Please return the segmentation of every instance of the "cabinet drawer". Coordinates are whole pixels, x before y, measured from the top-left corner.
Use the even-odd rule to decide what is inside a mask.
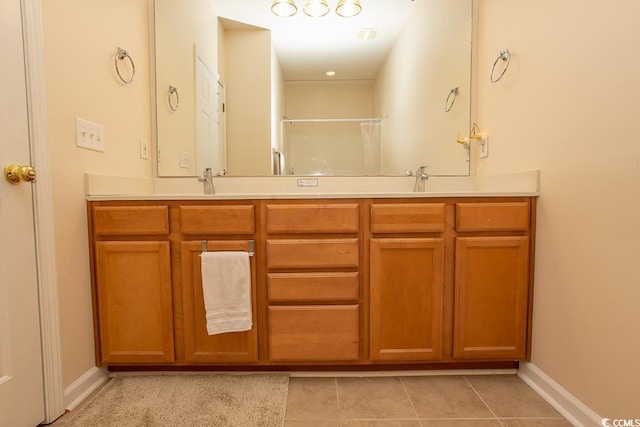
[[[169,232],[168,206],[97,206],[93,208],[93,221],[94,233],[97,235],[167,235]]]
[[[357,203],[347,203],[343,204],[306,204],[302,205],[292,204],[266,204],[266,229],[268,233],[356,233],[359,229],[359,208]]]
[[[268,314],[269,360],[274,361],[353,361],[359,359],[359,308],[356,304],[345,306],[301,306],[279,307],[269,306]]]
[[[267,275],[268,298],[270,302],[290,302],[357,301],[359,297],[359,278],[357,272],[346,272],[342,273],[271,273]]]
[[[202,234],[253,234],[255,231],[254,208],[252,205],[244,205],[234,206],[227,205],[223,206],[180,206],[180,221],[182,233],[187,235]]]
[[[354,268],[359,266],[359,250],[358,239],[299,239],[267,240],[266,248],[267,254],[267,268],[273,268]]]
[[[443,232],[445,227],[445,207],[444,203],[407,203],[403,204],[371,204],[371,233],[377,233],[427,232]]]
[[[474,231],[525,231],[529,230],[530,218],[530,204],[527,202],[506,202],[502,203],[456,203],[456,230],[461,232]]]

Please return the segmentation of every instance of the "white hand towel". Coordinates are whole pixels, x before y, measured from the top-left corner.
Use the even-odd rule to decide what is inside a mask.
[[[251,330],[252,326],[251,283],[249,256],[248,252],[240,251],[227,252],[222,250],[201,253],[201,267],[203,290],[207,324],[208,335]]]

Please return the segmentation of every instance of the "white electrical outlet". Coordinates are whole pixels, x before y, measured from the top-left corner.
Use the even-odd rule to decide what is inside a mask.
[[[479,143],[480,147],[480,158],[484,158],[488,157],[488,136],[484,136],[480,139]]]
[[[96,151],[105,152],[105,145],[104,126],[76,117],[76,146]]]
[[[145,138],[140,138],[140,158],[143,159],[149,159],[149,155],[150,149],[148,140]]]
[[[179,154],[179,164],[180,168],[190,168],[190,153],[185,151],[180,151]]]

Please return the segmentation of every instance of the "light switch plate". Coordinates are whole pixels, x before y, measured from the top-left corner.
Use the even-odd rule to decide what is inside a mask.
[[[488,136],[484,136],[480,139],[479,143],[480,147],[480,158],[484,158],[488,157]]]
[[[185,151],[179,151],[179,164],[180,168],[190,168],[190,153]]]
[[[101,152],[105,152],[105,145],[104,126],[76,117],[76,146],[79,147]]]
[[[148,140],[145,138],[140,138],[140,158],[143,159],[149,159],[149,153],[150,149]]]

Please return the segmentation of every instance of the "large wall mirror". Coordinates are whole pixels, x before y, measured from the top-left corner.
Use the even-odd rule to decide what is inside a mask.
[[[331,10],[322,17],[309,17],[303,10],[305,0],[294,0],[298,12],[286,18],[272,14],[272,0],[154,0],[155,115],[158,176],[198,176],[208,166],[218,175],[241,176],[303,175],[374,176],[401,176],[425,163],[431,175],[469,175],[468,149],[456,142],[458,134],[466,135],[470,129],[472,32],[472,0],[360,0],[362,12],[348,19],[335,13],[338,0],[327,0]]]

